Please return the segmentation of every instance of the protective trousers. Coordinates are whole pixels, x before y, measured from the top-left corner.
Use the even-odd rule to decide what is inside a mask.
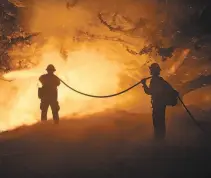
[[[161,140],[165,138],[166,132],[165,118],[165,114],[166,106],[161,104],[160,105],[158,104],[154,104],[152,105],[153,109],[152,113],[153,121],[154,131],[154,135],[155,139],[157,139]]]
[[[41,112],[41,121],[46,121],[47,119],[47,113],[49,106],[51,107],[53,118],[54,121],[58,122],[59,120],[59,113],[58,113],[60,109],[59,105],[57,100],[46,99],[42,99],[41,102],[40,106]]]

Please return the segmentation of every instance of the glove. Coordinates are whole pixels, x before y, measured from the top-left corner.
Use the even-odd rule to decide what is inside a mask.
[[[148,79],[142,79],[141,82],[144,86],[146,84],[146,80]]]

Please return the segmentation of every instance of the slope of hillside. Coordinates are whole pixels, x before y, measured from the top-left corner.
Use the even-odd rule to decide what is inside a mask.
[[[7,132],[1,134],[0,158],[0,176],[5,178],[8,177],[52,177],[50,178],[59,177],[107,177],[163,177],[205,177],[209,172],[209,160],[211,157],[209,142],[188,117],[180,108],[176,108],[168,118],[168,134],[166,142],[161,144],[152,141],[152,129],[150,115],[141,115],[122,112],[92,115],[82,119],[74,120],[62,120],[60,125],[55,125],[50,122],[46,124],[38,124],[33,126],[20,128],[13,131]],[[207,129],[210,129],[206,123]]]

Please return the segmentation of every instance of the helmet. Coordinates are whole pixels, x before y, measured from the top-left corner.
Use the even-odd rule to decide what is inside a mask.
[[[152,63],[149,68],[151,72],[160,72],[161,70],[161,69],[158,63]]]
[[[47,71],[51,71],[55,72],[56,70],[54,66],[55,65],[49,64],[46,69]]]

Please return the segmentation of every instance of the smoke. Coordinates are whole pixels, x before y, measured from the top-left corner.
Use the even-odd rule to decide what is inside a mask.
[[[46,66],[50,63],[54,64],[57,69],[57,75],[75,88],[86,93],[98,95],[105,95],[118,92],[129,87],[142,78],[148,76],[148,69],[146,63],[149,59],[148,55],[139,56],[130,54],[125,50],[125,45],[129,45],[138,50],[142,48],[150,40],[155,40],[156,32],[160,20],[164,18],[156,15],[159,6],[156,1],[141,1],[117,0],[113,1],[81,0],[70,2],[71,6],[67,6],[67,1],[59,0],[49,0],[45,1],[33,1],[28,4],[27,8],[20,12],[20,21],[30,32],[41,32],[41,36],[33,41],[33,45],[22,48],[15,46],[9,53],[14,66],[16,66],[22,55],[23,61],[27,66],[30,61],[29,69],[21,71],[14,71],[4,76],[9,79],[17,79],[13,83],[2,83],[1,92],[1,111],[0,130],[8,130],[23,125],[28,125],[36,123],[40,118],[39,102],[37,95],[38,78],[45,70]],[[83,116],[91,113],[102,112],[108,109],[119,110],[126,110],[132,112],[150,112],[150,98],[144,95],[142,88],[139,87],[127,93],[123,96],[106,100],[98,100],[81,96],[68,90],[65,86],[61,86],[59,90],[59,99],[61,107],[61,117],[65,117],[77,115]],[[112,31],[102,24],[98,16],[99,12],[107,14],[105,18],[110,24],[118,27],[123,30]],[[119,15],[113,25],[112,19],[115,13]],[[140,19],[144,19],[145,25],[143,29],[140,24]],[[165,66],[164,71],[175,63]],[[184,55],[178,60],[183,62]],[[124,30],[130,28],[134,30]],[[156,58],[150,61],[156,61]]]

